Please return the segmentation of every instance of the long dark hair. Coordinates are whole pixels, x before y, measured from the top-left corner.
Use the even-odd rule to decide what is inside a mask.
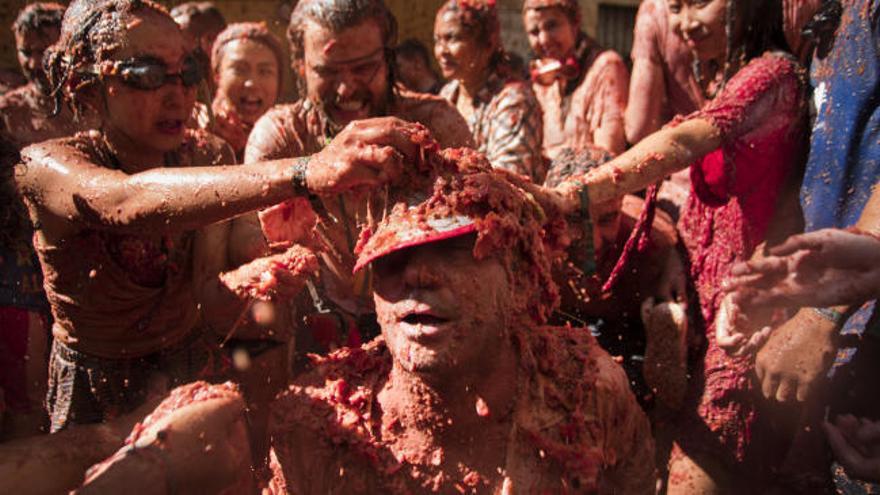
[[[727,0],[725,33],[727,45],[727,57],[722,68],[723,76],[719,91],[734,74],[745,64],[769,50],[791,51],[784,34],[782,0]],[[701,64],[694,60],[694,71],[698,80],[702,80]],[[738,33],[737,26],[742,26]]]

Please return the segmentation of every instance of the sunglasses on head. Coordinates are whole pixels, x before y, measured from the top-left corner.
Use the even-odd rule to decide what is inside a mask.
[[[184,87],[191,87],[200,83],[204,75],[203,69],[197,58],[191,54],[184,59],[180,73],[168,73],[168,65],[163,61],[153,58],[139,58],[115,62],[110,71],[106,71],[102,75],[117,77],[126,85],[136,89],[145,90],[156,90],[179,79]]]

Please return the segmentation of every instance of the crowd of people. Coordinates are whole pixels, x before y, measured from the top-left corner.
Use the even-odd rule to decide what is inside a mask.
[[[435,14],[432,50],[414,39],[398,41],[398,21],[382,0],[300,0],[292,7],[284,45],[263,22],[231,23],[209,2],[189,2],[169,10],[153,0],[72,0],[69,5],[35,2],[22,9],[12,27],[21,71],[0,81],[0,492],[105,494],[544,493],[687,494],[766,493],[874,493],[880,486],[880,406],[871,385],[880,357],[880,323],[873,304],[880,287],[880,119],[880,3],[875,0],[643,0],[638,10],[629,62],[585,33],[577,0],[523,0],[521,21],[532,52],[528,62],[505,50],[494,0],[446,0]]]

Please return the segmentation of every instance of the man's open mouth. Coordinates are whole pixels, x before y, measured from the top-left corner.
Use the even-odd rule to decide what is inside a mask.
[[[449,321],[448,319],[429,314],[409,314],[401,320],[404,322],[413,325],[420,325],[433,326],[440,325]]]

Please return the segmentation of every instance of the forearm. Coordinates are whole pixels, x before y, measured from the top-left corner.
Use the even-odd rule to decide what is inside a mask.
[[[583,175],[569,180],[559,186],[559,191],[565,195],[567,204],[577,204],[581,188],[585,183],[588,187],[589,197],[592,203],[602,203],[643,189],[677,171],[688,167],[699,158],[719,147],[721,143],[720,134],[709,121],[702,119],[694,119],[673,127],[664,129],[651,135],[632,148],[611,161]]]
[[[239,166],[234,166],[155,169],[130,176],[109,190],[102,193],[74,198],[78,211],[87,222],[116,228],[121,227],[139,230],[166,229],[170,226],[182,230],[196,229],[243,213],[275,204],[293,196],[295,191],[292,186],[293,168],[289,159]]]

